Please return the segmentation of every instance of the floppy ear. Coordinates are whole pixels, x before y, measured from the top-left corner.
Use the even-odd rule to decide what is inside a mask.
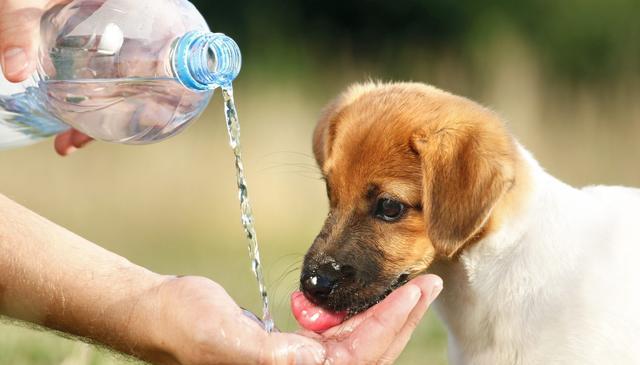
[[[414,135],[413,144],[420,157],[423,170],[423,208],[428,235],[437,252],[448,257],[456,255],[464,245],[478,236],[486,225],[494,208],[513,183],[514,157],[514,146],[512,140],[499,123],[451,123],[438,125],[434,123]]]
[[[336,134],[336,130],[341,108],[344,104],[344,95],[342,95],[329,103],[323,110],[314,130],[312,142],[314,156],[319,167],[322,169],[326,160],[332,152],[332,144]]]
[[[329,119],[327,115],[323,115],[317,124],[314,130],[312,143],[314,156],[319,167],[322,168],[324,164],[326,157],[326,151],[328,135],[329,123]]]

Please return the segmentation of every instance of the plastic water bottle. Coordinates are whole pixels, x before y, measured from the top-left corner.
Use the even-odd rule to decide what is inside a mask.
[[[241,62],[240,50],[232,39],[220,33],[211,33],[204,19],[188,0],[76,0],[64,5],[57,6],[43,15],[41,22],[41,44],[38,56],[37,70],[25,83],[13,84],[0,77],[0,150],[25,145],[61,132],[72,127],[98,140],[130,144],[144,144],[162,140],[180,132],[204,110],[216,88],[228,86],[239,73]]]

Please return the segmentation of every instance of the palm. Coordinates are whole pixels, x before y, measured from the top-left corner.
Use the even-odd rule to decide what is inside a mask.
[[[432,289],[441,286],[441,279],[432,275],[416,278],[406,285],[392,293],[385,300],[366,311],[357,315],[340,325],[330,329],[321,334],[305,332],[305,334],[324,343],[331,364],[391,364],[399,355],[406,345],[432,299]]]
[[[189,277],[168,280],[159,290],[164,316],[163,324],[172,335],[175,347],[172,352],[177,355],[177,363],[182,364],[260,363],[271,364],[290,364],[296,362],[296,356],[303,356],[302,364],[322,364],[326,360],[333,364],[392,363],[406,344],[429,303],[432,289],[441,285],[440,279],[432,275],[417,278],[395,292],[376,306],[321,334],[305,331],[295,333],[274,333],[269,335],[255,322],[246,315],[221,286],[205,278]],[[199,346],[181,346],[189,343],[198,343]]]

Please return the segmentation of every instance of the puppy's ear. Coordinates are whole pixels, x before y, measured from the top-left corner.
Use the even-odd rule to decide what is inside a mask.
[[[328,113],[324,113],[321,118],[318,122],[314,130],[312,143],[314,156],[319,167],[322,168],[326,159],[327,151],[328,138],[329,128],[329,120]]]
[[[428,235],[438,253],[450,257],[456,255],[464,245],[478,236],[486,225],[494,208],[513,183],[514,167],[514,146],[513,142],[500,123],[495,121],[488,123],[432,123],[414,135],[413,146],[420,156],[423,170],[423,207]]]
[[[314,131],[313,138],[313,150],[316,161],[320,168],[324,168],[324,165],[331,155],[333,151],[333,145],[337,132],[338,126],[341,122],[345,113],[345,109],[361,96],[380,87],[380,83],[370,81],[365,83],[356,83],[350,86],[348,89],[333,100],[324,108]]]
[[[344,102],[344,96],[341,95],[326,106],[323,110],[314,131],[312,143],[314,156],[319,167],[322,169],[326,160],[328,159],[332,151],[332,145],[335,138],[337,125],[340,118],[340,112]]]

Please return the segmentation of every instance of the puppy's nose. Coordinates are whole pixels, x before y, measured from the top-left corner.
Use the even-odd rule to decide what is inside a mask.
[[[347,278],[353,275],[354,271],[351,266],[344,266],[334,263],[320,265],[314,272],[302,275],[301,282],[302,289],[308,298],[317,304],[321,304],[325,302],[333,290],[339,283],[341,279]]]

